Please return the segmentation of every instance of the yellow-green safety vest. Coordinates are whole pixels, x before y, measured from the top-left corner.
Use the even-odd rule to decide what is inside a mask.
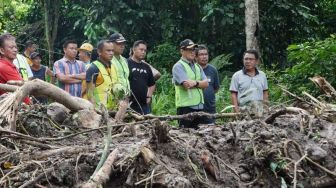
[[[17,55],[16,58],[17,59],[19,72],[24,81],[28,81],[28,73],[26,65],[27,64],[23,61],[26,61],[26,58],[25,57],[21,55]]]
[[[105,105],[108,110],[110,110],[114,108],[115,104],[113,103],[112,88],[112,78],[115,73],[113,75],[113,69],[111,65],[110,75],[104,65],[99,61],[94,61],[93,64],[95,64],[103,77],[104,81],[101,85],[95,87],[93,93],[95,101],[95,105],[97,109],[99,106],[99,104],[101,104]]]
[[[179,107],[183,107],[194,106],[199,104],[202,103],[204,104],[204,100],[203,93],[202,89],[198,88],[194,88],[188,89],[185,88],[181,85],[175,84],[175,103],[177,108]],[[193,80],[200,81],[202,80],[201,71],[202,70],[200,66],[196,63],[194,64],[195,66],[195,72],[191,69],[190,65],[182,59],[181,59],[177,62],[181,64],[182,64],[186,72],[188,79]]]
[[[119,60],[114,56],[111,61],[114,66],[115,64],[117,75],[117,77],[114,77],[113,80],[113,84],[121,84],[125,92],[125,95],[128,96],[130,95],[130,91],[129,74],[129,70],[127,61],[121,54]]]

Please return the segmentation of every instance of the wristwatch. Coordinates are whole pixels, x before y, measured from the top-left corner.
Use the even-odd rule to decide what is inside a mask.
[[[196,80],[196,85],[193,87],[198,87],[199,86],[199,82],[197,81]]]

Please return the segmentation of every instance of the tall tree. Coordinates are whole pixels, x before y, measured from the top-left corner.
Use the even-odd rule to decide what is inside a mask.
[[[44,0],[43,3],[44,12],[45,32],[49,54],[48,53],[49,59],[49,67],[53,67],[54,57],[54,43],[57,35],[58,27],[58,23],[60,15],[60,9],[62,2],[62,0]]]
[[[258,39],[259,33],[259,17],[258,4],[258,0],[245,0],[245,22],[246,42],[246,49],[254,49],[259,51],[259,43]]]

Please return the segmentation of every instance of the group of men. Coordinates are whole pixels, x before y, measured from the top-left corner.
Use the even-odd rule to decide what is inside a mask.
[[[100,41],[97,45],[97,58],[92,59],[94,47],[88,43],[83,43],[77,51],[77,43],[74,41],[66,41],[63,46],[64,56],[63,58],[55,62],[53,69],[55,76],[59,82],[59,87],[66,91],[73,96],[86,98],[98,107],[103,104],[108,110],[116,109],[120,100],[130,100],[130,107],[135,111],[141,114],[148,114],[151,110],[150,108],[151,98],[155,89],[155,81],[151,67],[144,61],[147,50],[147,43],[141,40],[134,42],[132,49],[132,55],[127,59],[122,56],[125,49],[126,40],[121,33],[113,33],[108,39]],[[76,59],[78,52],[79,60]]]
[[[209,64],[208,63],[208,50],[206,46],[195,44],[191,39],[186,39],[180,43],[181,58],[174,66],[172,71],[175,88],[175,93],[177,112],[180,115],[195,112],[204,111],[212,114],[216,112],[215,99],[215,94],[219,89],[219,84],[218,73],[215,67]],[[230,88],[232,103],[234,107],[234,111],[239,112],[240,107],[245,107],[250,108],[247,110],[254,110],[255,108],[252,109],[251,104],[255,105],[257,102],[257,108],[268,102],[268,86],[265,73],[257,69],[257,65],[259,60],[259,56],[257,50],[246,50],[243,59],[244,66],[242,70],[236,72],[232,77]],[[214,119],[201,117],[200,118],[188,119],[183,119],[179,121],[179,126],[186,128],[196,128],[197,130],[199,124],[210,124],[214,123]]]
[[[108,39],[100,41],[97,45],[97,58],[93,58],[94,47],[88,43],[84,43],[78,49],[77,42],[70,40],[63,44],[64,57],[54,63],[53,72],[46,67],[41,65],[41,56],[36,51],[36,46],[30,42],[26,45],[24,55],[19,55],[14,37],[9,34],[0,35],[0,83],[6,83],[10,80],[27,80],[35,78],[46,80],[46,75],[50,76],[52,81],[58,80],[58,86],[73,96],[86,98],[98,108],[103,105],[109,110],[116,109],[120,100],[129,100],[131,109],[141,114],[147,114],[151,112],[151,102],[155,87],[156,80],[160,77],[160,73],[153,67],[144,61],[147,51],[147,43],[141,40],[134,42],[128,59],[122,56],[125,49],[126,40],[121,33],[114,33]],[[209,60],[208,48],[204,45],[197,45],[189,38],[180,43],[181,58],[174,65],[172,70],[175,89],[175,102],[178,115],[201,111],[216,113],[215,94],[219,89],[219,79],[218,72],[214,66],[208,64]],[[259,56],[256,50],[247,50],[243,56],[244,68],[233,75],[230,87],[232,102],[237,113],[240,107],[248,104],[252,101],[268,102],[268,86],[265,74],[257,68]],[[184,128],[198,128],[198,124],[214,124],[214,118],[196,118],[192,120],[184,119],[179,121],[179,127]],[[29,97],[24,102],[29,103]],[[79,61],[75,58],[79,55]],[[0,89],[0,95],[4,93]],[[40,100],[45,102],[45,98]]]

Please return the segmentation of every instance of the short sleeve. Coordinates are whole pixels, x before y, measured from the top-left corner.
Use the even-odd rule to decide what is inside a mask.
[[[263,91],[268,90],[268,83],[266,75],[264,73],[263,80],[263,84],[264,82],[263,87]]]
[[[216,68],[212,69],[215,71],[213,71],[214,75],[214,89],[217,90],[219,89],[220,85],[219,80],[219,76],[218,72]]]
[[[238,92],[238,84],[239,82],[237,73],[235,73],[232,77],[230,86],[229,90],[232,92]]]
[[[151,87],[151,86],[155,85],[155,81],[152,70],[151,69],[149,65],[145,64],[144,64],[146,67],[148,75],[148,79],[147,86]]]
[[[56,61],[54,64],[53,69],[54,74],[56,75],[60,74],[64,74],[64,72],[62,68],[62,64],[61,66],[62,63],[60,61]]]
[[[86,71],[86,82],[88,83],[92,81],[93,79],[93,83],[95,83],[99,72],[99,70],[95,64],[91,64],[87,70]]]
[[[181,63],[176,63],[173,67],[172,71],[173,75],[173,79],[177,84],[181,84],[185,81],[189,79],[188,78],[185,70],[184,69],[183,65],[179,64]]]
[[[202,82],[203,80],[207,80],[207,78],[202,68],[200,66],[201,74],[201,78]]]

